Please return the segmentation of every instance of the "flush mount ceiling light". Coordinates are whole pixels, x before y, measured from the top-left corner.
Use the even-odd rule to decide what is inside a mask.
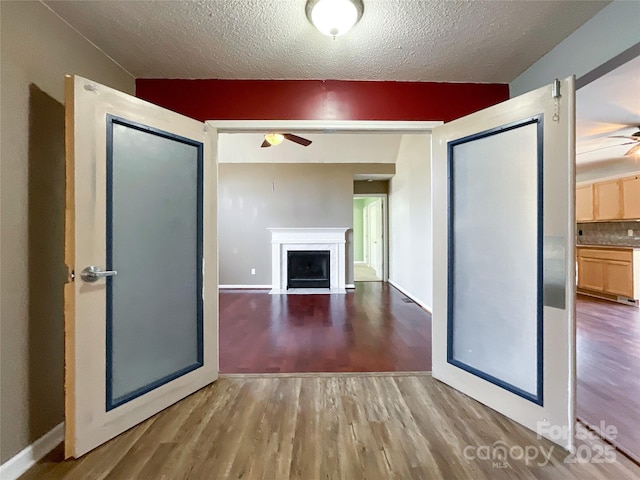
[[[361,18],[364,10],[364,6],[362,0],[307,0],[306,9],[306,15],[310,22],[323,34],[334,37],[342,35],[349,31]]]

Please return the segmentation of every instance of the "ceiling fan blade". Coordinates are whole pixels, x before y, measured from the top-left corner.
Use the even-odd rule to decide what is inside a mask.
[[[638,145],[638,142],[626,142],[624,143],[612,145],[606,145],[602,147],[594,148],[593,149],[579,152],[575,154],[578,155],[586,154],[606,149],[615,148],[616,148],[627,145]]]
[[[631,140],[640,141],[640,136],[629,136],[617,135],[615,136],[609,136],[606,138],[614,138],[627,139]]]
[[[627,156],[640,155],[640,143],[636,143],[633,147],[624,154],[624,156]]]
[[[266,140],[265,139],[261,145],[261,149],[262,148],[270,147],[272,145]]]
[[[312,141],[299,136],[287,133],[283,134],[284,138],[288,140],[306,147],[310,145]]]

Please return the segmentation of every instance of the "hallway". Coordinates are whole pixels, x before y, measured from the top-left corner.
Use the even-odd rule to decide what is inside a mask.
[[[356,263],[354,266],[354,282],[371,281],[381,281],[381,278],[377,275],[375,270],[371,267],[364,263]]]

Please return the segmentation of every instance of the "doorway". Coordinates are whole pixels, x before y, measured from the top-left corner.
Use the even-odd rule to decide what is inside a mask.
[[[640,160],[634,149],[638,143],[635,136],[640,122],[640,98],[629,99],[625,94],[627,86],[636,85],[640,69],[640,56],[631,59],[621,56],[613,62],[608,62],[583,77],[592,79],[577,89],[576,96],[576,206],[577,255],[576,342],[577,420],[608,440],[619,450],[640,463],[640,433],[637,428],[640,421],[639,374],[636,367],[640,350],[640,312],[637,307],[640,295],[633,277],[640,268],[638,221],[640,216],[634,194],[640,191]]]
[[[377,255],[380,273],[373,282],[353,282],[354,267],[352,222],[354,194],[372,198],[369,213],[378,212],[377,219],[369,222],[372,229],[386,236],[386,220],[388,184],[397,172],[396,164],[382,159],[397,159],[406,129],[377,132],[351,128],[346,132],[328,134],[291,125],[285,130],[313,141],[307,148],[289,142],[272,148],[259,149],[264,133],[284,127],[261,126],[250,133],[221,129],[218,146],[218,179],[220,191],[218,215],[220,260],[220,303],[219,318],[220,370],[221,374],[380,372],[430,371],[430,316],[415,302],[409,302],[404,292],[384,282],[386,266],[386,245],[379,243],[384,250]],[[269,229],[304,228],[311,229],[347,227],[344,234],[346,255],[345,270],[346,294],[305,293],[300,292],[271,294],[274,271],[284,271],[280,256],[275,262],[283,268],[274,270],[272,235]],[[429,143],[423,142],[425,164],[429,162]],[[429,188],[429,179],[426,175],[421,190]],[[399,210],[406,199],[402,198],[396,204]],[[237,158],[250,159],[244,166]],[[425,138],[425,129],[416,133]],[[405,161],[401,168],[409,169]]]
[[[350,329],[353,333],[352,338],[347,338],[348,342],[346,346],[348,349],[354,345],[361,347],[361,352],[353,352],[346,350],[344,359],[332,355],[333,352],[329,352],[332,360],[335,358],[338,362],[333,362],[335,367],[343,369],[349,367],[349,365],[344,365],[345,362],[349,362],[353,359],[363,358],[367,359],[372,357],[377,360],[376,356],[372,355],[368,347],[377,343],[388,343],[392,335],[389,335],[387,326],[389,321],[389,312],[394,313],[397,311],[396,304],[404,303],[409,305],[404,298],[399,298],[400,302],[385,302],[380,310],[380,316],[374,317],[371,313],[368,302],[365,302],[366,308],[365,315],[362,315],[364,309],[358,310],[356,305],[350,305],[346,298],[334,297],[330,295],[325,295],[326,301],[324,302],[327,308],[327,314],[317,315],[317,305],[313,304],[296,305],[295,296],[283,298],[284,297],[276,298],[275,302],[280,304],[280,308],[287,311],[295,314],[294,318],[286,318],[294,327],[299,325],[299,320],[302,319],[308,322],[312,326],[316,326],[321,323],[323,326],[329,324],[337,326],[338,330],[345,331],[344,325],[340,325],[340,317],[335,315],[335,312],[341,308],[341,307],[350,312],[354,313],[357,318],[372,323],[378,323],[381,327],[379,333],[373,336],[365,337],[363,342],[361,329],[357,328]],[[532,111],[541,108],[546,112],[550,111],[553,104],[549,95],[545,95],[547,100],[544,104],[539,106],[536,102],[540,97],[539,92],[533,92],[530,94],[517,99],[513,99],[506,104],[502,104],[494,107],[491,112],[487,111],[474,115],[472,120],[462,119],[452,122],[438,130],[438,136],[434,137],[441,141],[433,143],[440,146],[438,153],[438,162],[434,161],[433,165],[438,164],[440,169],[436,171],[438,175],[442,175],[444,160],[448,157],[443,154],[443,149],[447,144],[444,140],[450,135],[455,136],[459,134],[458,130],[464,126],[465,133],[476,130],[480,128],[487,128],[483,121],[483,117],[491,117],[486,119],[496,122],[495,113],[505,114],[498,119],[498,121],[504,121],[503,116],[508,120],[522,113],[518,108],[514,113],[512,108],[513,104],[522,104],[522,107],[529,107],[526,111],[527,116],[531,116],[530,110]],[[184,119],[185,122],[189,123],[190,131],[179,132],[175,135],[189,135],[188,139],[192,136],[198,139],[199,144],[203,148],[208,145],[209,149],[213,152],[212,161],[207,162],[205,155],[203,164],[207,164],[206,174],[211,178],[211,182],[206,185],[215,185],[216,176],[215,163],[215,152],[217,133],[215,126],[208,130],[203,130],[201,125],[189,119]],[[561,105],[560,115],[557,113],[555,114],[564,120],[564,125],[562,129],[547,132],[550,138],[554,142],[540,142],[542,141],[530,142],[534,146],[543,145],[553,154],[558,150],[563,149],[569,144],[565,157],[570,159],[571,150],[571,146],[566,140],[570,129],[564,127],[565,126],[571,126],[572,111],[568,108],[573,105],[565,103]],[[517,402],[505,402],[504,398],[508,394],[502,391],[491,390],[491,378],[477,377],[481,379],[472,379],[480,389],[476,388],[473,395],[475,397],[475,391],[480,391],[477,397],[482,397],[482,392],[489,392],[484,396],[490,400],[496,400],[496,402],[484,402],[491,406],[501,404],[503,405],[507,403],[512,404]],[[214,250],[218,243],[212,239],[217,239],[216,222],[216,215],[211,206],[216,204],[215,200],[211,202],[206,202],[206,195],[205,200],[202,204],[209,205],[209,212],[205,212],[205,231],[208,226],[214,235],[206,235],[205,238],[210,239],[208,248],[213,251],[213,255],[208,256],[216,261],[217,257]],[[438,360],[439,368],[443,363],[443,345],[451,343],[447,340],[446,342],[441,341],[443,337],[443,333],[450,323],[445,316],[441,315],[437,317],[437,327],[432,330],[438,335],[437,339],[434,343],[439,350],[434,350],[433,358]],[[470,392],[465,383],[469,378],[465,377],[465,373],[458,371],[445,370],[445,368],[440,368],[437,378],[461,390]],[[307,329],[305,341],[301,342],[295,341],[286,344],[287,349],[299,349],[306,354],[302,357],[305,362],[309,357],[318,356],[315,347],[313,340],[317,335]],[[375,215],[378,209],[383,211],[383,201],[375,206],[377,202],[373,202],[367,212],[367,231],[371,237],[377,237],[377,231],[380,230],[384,231],[384,216],[382,221],[378,222]],[[73,407],[74,413],[83,410],[75,409],[76,399],[81,399],[79,403],[81,407],[87,407],[86,410],[91,409],[102,414],[104,409],[102,406],[98,406],[94,400],[100,397],[104,398],[104,395],[93,396],[88,399],[82,396],[81,394],[91,389],[84,388],[82,389],[76,389],[79,394],[72,398]],[[210,352],[212,355],[205,359],[205,365],[212,367],[212,373],[217,374],[217,370],[218,364],[215,357],[217,353],[215,349],[217,342],[217,334],[215,326],[212,328],[203,328],[205,333],[211,335],[216,335],[216,338],[211,338],[209,344],[213,346]],[[551,398],[552,402],[548,402],[559,409],[563,409],[564,414],[566,409],[570,415],[564,417],[571,416],[572,412],[571,403],[562,395],[566,392],[555,389],[551,389],[556,395]],[[206,279],[201,283],[204,285],[217,286],[218,282],[214,275],[217,265],[213,265],[209,264],[209,269],[203,273],[204,268],[195,270],[198,276],[202,275]],[[101,425],[107,425],[113,419],[105,418],[101,418],[98,423],[88,425],[85,434],[86,439],[92,442],[101,441],[103,439],[92,436],[93,430],[98,430]],[[141,420],[137,417],[138,413],[148,415],[152,410],[129,412],[122,411],[124,415],[129,415],[122,421],[116,427],[121,431],[127,427],[131,421],[139,421]],[[263,338],[269,343],[281,343],[284,337],[277,330],[278,325],[274,325],[275,328],[271,328],[263,334]],[[93,268],[88,272],[92,274],[86,282],[91,282],[94,278],[106,276],[113,277],[117,273],[110,264],[109,256],[106,263],[108,270],[96,272]],[[568,385],[567,378],[572,373],[570,369],[570,362],[563,362],[567,369],[555,369],[559,371],[552,380],[560,380],[563,385]],[[518,408],[519,412],[524,411],[524,413],[530,421],[526,423],[519,421],[530,428],[532,428],[530,424],[534,419],[539,417],[537,410],[534,413],[533,409],[538,407],[527,404],[525,408]],[[167,111],[165,112],[157,112],[164,114],[158,121],[162,129],[169,129],[164,124],[171,123],[172,129],[181,125],[173,125],[172,117],[176,115],[172,112]],[[83,85],[90,88],[81,88],[80,82],[87,82],[83,79],[79,79],[78,85],[74,84],[69,86],[73,87],[73,92],[84,95],[90,95],[84,92],[91,92],[95,91],[94,85]],[[371,248],[371,242],[369,242],[368,253],[368,260],[378,267],[383,261],[380,255]],[[564,337],[568,337],[569,342],[563,342],[568,346],[564,353],[571,353],[571,344],[570,331],[559,331],[560,334],[565,333]],[[439,227],[443,225],[443,214],[448,209],[440,208],[439,210],[434,208],[432,212],[438,211],[439,217],[437,218]],[[446,182],[433,182],[432,185],[437,186],[439,190],[439,201],[444,198],[443,191],[443,186]],[[86,143],[90,143],[95,144],[92,137],[88,137],[84,135],[75,135],[74,138],[77,142],[80,137]],[[77,226],[81,227],[94,224],[86,221],[81,221],[85,218],[77,214],[75,218],[80,220]],[[440,273],[446,270],[441,268],[442,264],[442,258],[439,258],[440,262],[434,270],[442,277]],[[164,404],[155,403],[149,403],[149,407],[155,410],[161,409]],[[514,412],[516,408],[521,406],[516,404],[512,409],[510,405],[506,405],[510,408],[506,413],[511,416],[515,416]],[[213,298],[207,304],[207,308],[213,306],[214,308],[218,306],[217,299]],[[147,392],[146,397],[136,403],[146,401],[152,402],[156,399],[150,397],[151,393]],[[85,144],[80,144],[80,148],[74,148],[74,151],[80,151],[84,152],[89,150]],[[550,361],[558,358],[557,354],[554,358],[551,354],[555,354],[555,350],[547,349]],[[568,78],[569,93],[573,95],[573,80]],[[123,113],[127,116],[141,115],[140,113],[127,110]],[[444,229],[439,230],[441,234],[438,238],[435,234],[434,238],[442,239],[446,238],[446,233]],[[96,343],[96,338],[98,344],[103,343],[98,335],[94,335],[90,338]],[[89,338],[88,332],[79,332],[85,334],[74,337],[76,339]],[[78,361],[79,355],[70,355],[76,362],[75,367],[82,366]],[[80,290],[77,286],[80,283],[76,283],[74,287],[81,294],[86,294],[89,289]],[[116,92],[111,93],[122,97],[123,103],[128,107],[125,96]],[[75,322],[77,316],[69,316],[68,318],[73,321],[76,328],[81,322]],[[84,350],[77,349],[70,353],[75,353],[78,351],[86,355],[89,349],[85,347]],[[564,213],[572,211],[571,196],[569,198],[569,208],[564,209]],[[198,385],[191,381],[187,385],[193,389],[197,389]],[[439,302],[444,296],[441,288],[438,292],[439,296],[437,297]],[[215,295],[215,290],[203,288],[202,290]],[[81,258],[78,262],[77,258],[75,263],[81,265],[87,263]],[[110,162],[104,162],[98,166],[106,165],[108,174]],[[148,104],[144,108],[154,109],[158,109],[158,107]],[[430,353],[423,350],[422,353],[424,358],[428,358]],[[511,146],[516,145],[520,148],[522,142],[511,142]],[[217,314],[209,317],[217,324]],[[554,425],[562,425],[562,419],[558,419]],[[85,170],[89,169],[93,165],[82,165]],[[216,190],[211,189],[206,191],[208,196]],[[87,307],[79,312],[86,315],[85,311],[90,310]],[[558,325],[562,326],[561,322],[552,322],[552,325]],[[347,202],[347,209],[351,195],[346,196]],[[386,284],[381,283],[378,285],[384,285],[382,288],[390,289]],[[84,172],[86,177],[91,178],[91,173]],[[447,282],[440,282],[437,286],[442,287]],[[82,380],[90,375],[85,375],[83,377],[74,376]],[[82,420],[88,415],[81,415],[77,417]],[[557,155],[548,155],[547,157],[556,159]],[[571,313],[569,312],[568,323],[571,324]],[[115,102],[107,102],[100,97],[98,98],[106,104]],[[210,133],[209,140],[205,138],[205,133]],[[551,86],[543,88],[549,93]],[[560,164],[556,168],[564,168],[564,164]],[[118,432],[106,432],[111,436]],[[78,452],[71,452],[72,456],[77,456]],[[569,272],[572,273],[571,263],[569,263]],[[82,204],[82,207],[86,210],[89,206]],[[163,391],[159,390],[155,393],[162,395]],[[554,337],[562,340],[561,334]],[[563,193],[563,189],[558,187],[559,193]],[[534,120],[528,121],[525,125],[538,120]],[[92,182],[84,182],[82,187]],[[190,379],[185,376],[185,384]],[[556,318],[560,315],[565,315],[565,313],[556,314]],[[77,427],[78,422],[74,422],[73,426]],[[373,371],[382,371],[379,367]],[[100,375],[91,375],[92,379]],[[404,334],[399,336],[403,338],[407,338]],[[91,213],[94,214],[96,209],[92,209]],[[245,354],[250,350],[242,350]],[[79,304],[75,298],[74,299],[75,304]],[[88,297],[84,297],[89,301],[92,300]],[[409,337],[413,341],[414,335]],[[100,364],[96,368],[103,368]],[[75,438],[72,434],[68,438]],[[92,447],[88,443],[84,446]],[[91,106],[91,102],[87,101],[88,105]],[[567,286],[572,286],[570,281]],[[441,244],[433,245],[441,247]],[[209,373],[203,369],[203,373]],[[214,379],[206,379],[210,382]],[[108,232],[109,228],[103,229]],[[397,352],[393,351],[394,357]],[[174,379],[175,383],[180,380]],[[503,409],[497,408],[498,412]],[[74,106],[79,104],[73,102]],[[98,159],[102,161],[103,156]],[[272,181],[272,192],[274,190]],[[109,280],[107,280],[107,287],[109,284]],[[572,393],[570,388],[568,394]],[[381,275],[384,277],[384,270]],[[84,111],[92,110],[88,108]],[[569,274],[569,279],[573,276]],[[253,302],[243,302],[247,304]],[[424,345],[424,341],[419,343]],[[498,384],[496,388],[501,388]],[[513,400],[510,396],[508,400]],[[360,341],[355,342],[356,338]],[[465,138],[470,136],[466,134]],[[114,413],[109,415],[113,417]],[[69,432],[73,434],[78,432]],[[517,128],[512,126],[511,129]],[[568,250],[573,251],[570,247]],[[110,147],[107,151],[111,151]],[[567,161],[566,165],[570,165]],[[445,235],[441,235],[443,231]],[[567,234],[564,238],[568,238]],[[555,333],[552,329],[551,333]],[[84,342],[76,342],[80,344]],[[539,361],[537,365],[541,365]],[[103,197],[100,197],[101,202]],[[84,251],[77,250],[83,253]],[[355,295],[350,298],[355,298]],[[415,309],[419,308],[416,305]],[[426,330],[431,332],[431,329]],[[443,248],[442,251],[447,250]],[[434,374],[436,369],[434,367]],[[107,93],[111,91],[107,90]],[[553,317],[553,315],[548,316]],[[313,353],[313,355],[308,354]]]
[[[385,281],[386,267],[386,249],[385,240],[387,236],[385,232],[386,228],[386,194],[369,194],[367,195],[354,195],[353,204],[354,279],[355,282],[366,281]]]

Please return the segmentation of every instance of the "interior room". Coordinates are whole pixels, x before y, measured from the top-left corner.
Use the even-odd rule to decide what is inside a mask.
[[[428,279],[430,270],[428,256],[420,266],[409,257],[392,248],[389,284],[382,285],[387,254],[382,242],[387,220],[383,215],[382,202],[392,204],[387,222],[403,236],[410,236],[417,242],[429,243],[429,216],[424,213],[409,223],[401,214],[414,196],[429,197],[429,134],[369,133],[323,133],[294,131],[293,135],[310,141],[305,145],[285,141],[269,148],[261,147],[265,135],[261,133],[219,134],[218,152],[219,196],[218,200],[220,308],[220,372],[225,373],[377,372],[430,371],[430,316],[427,296],[413,298],[402,292],[419,292]],[[287,284],[283,290],[287,295],[274,294],[280,283],[272,280],[273,272],[280,269],[280,259],[272,258],[273,229],[305,229],[312,231],[343,227],[345,276],[344,295],[321,296],[338,290],[332,286],[313,283],[312,288],[302,289]],[[374,206],[368,222],[379,238],[379,252],[367,251],[368,264],[362,263],[362,207],[358,213],[354,207],[361,198],[361,204]],[[358,268],[366,266],[376,275],[370,264],[377,267],[376,284],[363,284]],[[422,174],[401,189],[397,187],[418,171]]]
[[[638,399],[640,243],[638,60],[640,56],[640,3],[621,0],[571,1],[329,0],[151,1],[0,1],[0,406],[0,478],[10,480],[112,478],[344,478],[460,479],[527,478],[640,478]]]
[[[609,435],[610,441],[636,459],[640,459],[640,436],[636,427],[640,422],[640,376],[635,368],[640,350],[640,314],[638,308],[640,293],[640,158],[636,153],[640,147],[640,95],[626,95],[627,89],[640,87],[640,57],[603,69],[602,75],[579,89],[576,94],[577,135],[576,166],[577,273],[577,382],[577,417],[589,425],[596,426],[602,421],[617,426],[616,432]]]

